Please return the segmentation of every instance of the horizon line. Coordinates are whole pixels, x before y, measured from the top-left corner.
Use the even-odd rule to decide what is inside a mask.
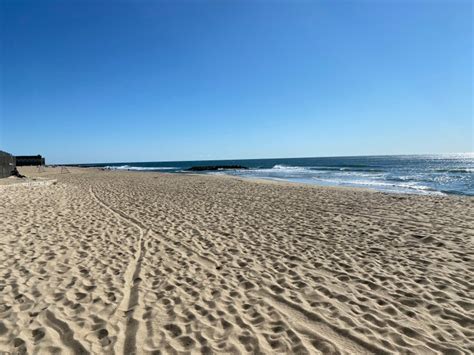
[[[235,161],[268,160],[297,159],[311,159],[318,158],[322,159],[327,158],[344,158],[377,157],[412,156],[430,156],[457,155],[474,154],[474,150],[470,152],[442,153],[426,153],[404,154],[378,154],[346,155],[324,156],[281,157],[271,158],[251,158],[211,159],[205,159],[183,160],[160,160],[138,161],[119,161],[111,162],[79,163],[57,163],[45,164],[48,165],[94,165],[111,164],[150,163],[164,163],[187,162],[195,162],[218,161]]]

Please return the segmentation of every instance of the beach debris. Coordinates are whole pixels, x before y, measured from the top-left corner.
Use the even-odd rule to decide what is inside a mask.
[[[12,176],[19,178],[25,178],[25,176],[20,173],[19,172],[17,168],[16,167],[12,170],[11,175]]]

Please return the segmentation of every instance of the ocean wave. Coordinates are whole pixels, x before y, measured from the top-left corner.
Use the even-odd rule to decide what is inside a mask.
[[[454,173],[464,173],[468,174],[470,173],[474,173],[474,168],[455,168],[453,169],[439,169],[435,170],[435,172],[439,172]]]
[[[383,173],[386,171],[381,169],[375,168],[366,168],[346,167],[311,167],[311,170],[316,171],[329,171],[350,172],[355,172],[376,173]]]
[[[442,194],[441,192],[431,187],[424,185],[420,185],[413,183],[408,182],[406,183],[395,183],[386,181],[370,180],[356,180],[334,179],[323,179],[314,177],[313,179],[329,183],[338,185],[353,186],[366,186],[376,188],[376,187],[394,189],[398,191],[409,190],[413,190],[422,193],[438,194]]]
[[[179,168],[173,167],[143,167],[124,165],[120,165],[122,166],[105,166],[104,169],[111,170],[120,170],[139,171],[151,171],[170,170],[174,170]]]
[[[403,182],[401,183],[408,182],[429,182],[434,180],[420,177],[408,176],[400,176],[396,177],[390,176],[386,178],[388,179],[386,180],[397,182]]]
[[[298,166],[281,165],[277,164],[270,168],[271,167],[265,167],[251,168],[247,170],[243,171],[245,172],[261,174],[268,174],[266,173],[275,174],[306,174],[311,173],[311,171],[308,167]]]
[[[270,169],[275,170],[288,170],[292,171],[299,170],[308,170],[308,167],[298,166],[293,166],[277,164]]]
[[[378,173],[382,173],[386,171],[377,168],[367,166],[357,165],[348,166],[350,165],[336,166],[291,166],[287,165],[277,164],[272,167],[271,170],[282,171],[289,171],[293,172],[298,171],[319,171],[326,172],[324,171],[349,172],[357,172]],[[264,169],[255,169],[258,170],[266,170]]]

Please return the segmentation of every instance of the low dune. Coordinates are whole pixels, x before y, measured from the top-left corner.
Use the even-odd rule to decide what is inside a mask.
[[[474,199],[465,197],[393,195],[361,190],[244,180],[219,176],[105,171],[75,168],[65,170],[48,168],[44,171],[27,168],[20,171],[31,179],[0,184],[0,351],[19,353],[231,353],[363,354],[420,353],[470,354],[474,352],[474,265],[473,261]]]

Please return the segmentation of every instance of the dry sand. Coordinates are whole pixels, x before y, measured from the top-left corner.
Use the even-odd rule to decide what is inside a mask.
[[[247,181],[223,177],[70,169],[72,173],[60,174],[60,169],[48,169],[36,175],[57,181],[38,180],[33,183],[3,184],[0,188],[0,351],[38,353],[182,353],[347,353],[442,353],[457,354],[474,352],[473,270],[474,198],[390,195],[369,191]],[[22,169],[23,173],[33,176],[36,169]]]

